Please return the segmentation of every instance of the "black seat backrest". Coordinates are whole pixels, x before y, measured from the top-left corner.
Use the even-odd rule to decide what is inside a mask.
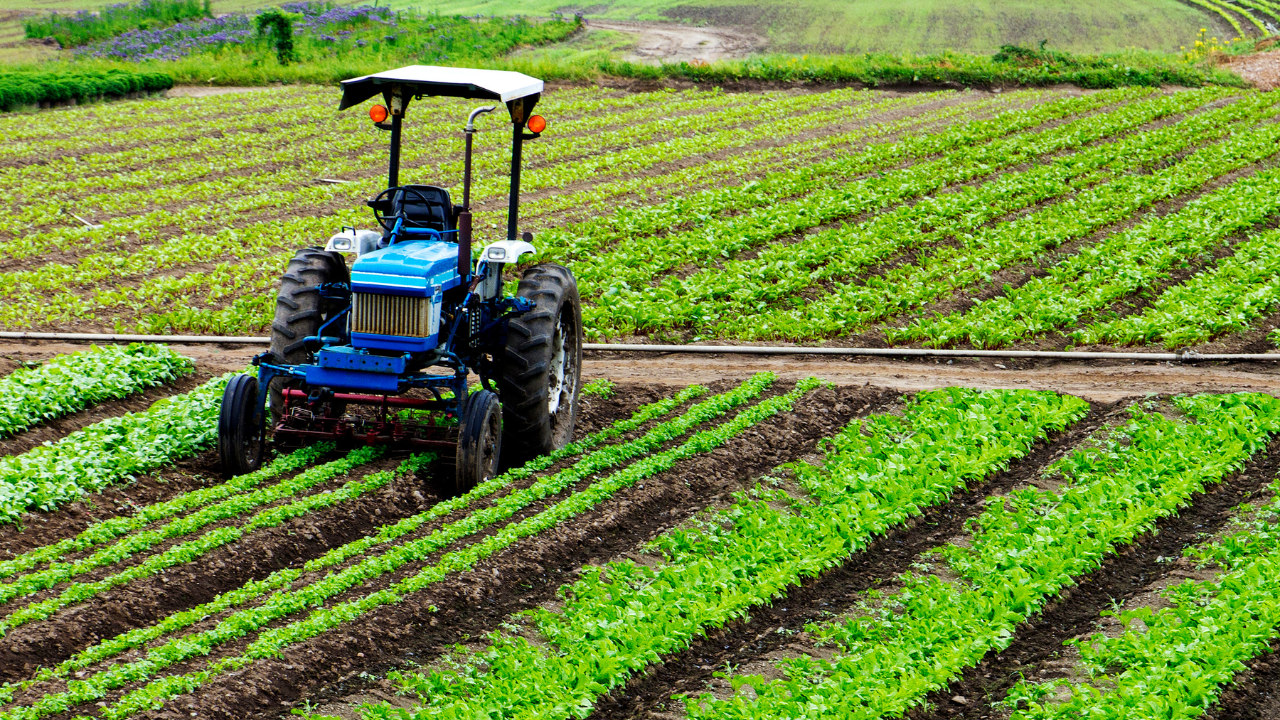
[[[448,191],[437,186],[419,185],[408,185],[407,188],[417,191],[416,193],[396,192],[393,197],[392,208],[398,213],[403,208],[410,227],[429,228],[439,231],[454,230],[453,208]],[[450,236],[445,239],[457,240]]]

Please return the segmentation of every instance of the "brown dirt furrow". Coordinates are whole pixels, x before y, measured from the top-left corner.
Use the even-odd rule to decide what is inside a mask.
[[[1271,642],[1270,651],[1246,663],[1247,669],[1237,674],[1231,686],[1221,694],[1218,704],[1209,708],[1204,715],[1205,720],[1273,720],[1280,716],[1280,640]]]
[[[884,535],[840,566],[790,589],[783,599],[753,609],[748,620],[713,631],[686,650],[667,659],[647,676],[639,677],[597,704],[594,720],[650,717],[673,707],[672,695],[700,692],[726,664],[743,665],[781,651],[787,651],[806,624],[842,613],[864,598],[867,590],[890,583],[919,559],[919,555],[964,532],[965,521],[983,512],[985,498],[1033,482],[1045,465],[1062,456],[1105,423],[1121,417],[1127,402],[1092,403],[1089,415],[1061,433],[1037,443],[1027,455],[999,473],[955,495],[949,503],[926,510],[921,517]]]
[[[1158,562],[1161,557],[1179,557],[1184,549],[1219,531],[1235,514],[1238,506],[1274,479],[1280,468],[1280,438],[1249,461],[1245,469],[1194,498],[1191,504],[1176,516],[1162,520],[1153,531],[1109,557],[1098,571],[1078,579],[1079,584],[1066,590],[1037,616],[1022,625],[1012,644],[1002,652],[989,654],[976,666],[967,670],[944,691],[932,693],[926,698],[926,709],[912,713],[913,720],[977,719],[992,717],[997,712],[990,704],[1003,699],[1009,689],[1020,680],[1038,681],[1060,672],[1052,663],[1065,652],[1064,641],[1094,629],[1102,611],[1110,608],[1115,601],[1124,601],[1141,594],[1147,587],[1181,571],[1176,563]],[[966,703],[954,702],[953,697],[966,698]]]
[[[400,480],[370,496],[291,521],[279,527],[261,531],[186,565],[168,570],[163,574],[107,593],[79,607],[69,608],[45,622],[18,628],[6,637],[16,649],[0,647],[0,678],[11,679],[14,673],[22,675],[31,664],[49,664],[48,660],[65,657],[96,640],[112,636],[130,628],[149,623],[176,610],[205,602],[216,594],[318,554],[367,534],[367,530],[419,512],[438,499],[431,482],[420,479]],[[630,416],[640,404],[654,402],[677,391],[671,388],[620,385],[612,399],[591,398],[581,405],[576,436],[582,436]],[[361,474],[394,467],[401,459],[392,457],[367,466]],[[106,575],[125,567],[121,565],[95,572]],[[340,485],[351,477],[342,477],[324,486]],[[218,525],[244,522],[243,516]],[[733,383],[720,383],[724,390]]]
[[[852,406],[882,403],[894,394],[862,388],[821,389],[798,403],[794,412],[778,416],[735,438],[714,452],[680,463],[676,468],[619,493],[589,514],[496,555],[469,572],[452,578],[408,602],[379,609],[336,631],[287,649],[281,658],[257,664],[239,673],[216,679],[191,697],[178,698],[166,708],[147,717],[190,717],[191,711],[212,718],[275,718],[292,704],[327,687],[327,697],[352,690],[356,671],[381,669],[441,653],[452,644],[495,628],[511,613],[550,599],[582,564],[629,550],[670,526],[681,522],[716,497],[740,488],[759,475],[810,450],[819,438],[829,435],[848,421]]]
[[[46,621],[29,624],[9,632],[0,648],[0,679],[8,681],[29,676],[37,667],[55,664],[101,639],[112,637],[133,628],[145,626],[173,613],[208,601],[220,593],[264,577],[274,571],[317,556],[330,549],[364,536],[370,529],[424,510],[435,500],[423,478],[402,478],[373,494],[254,533],[233,544],[217,549],[194,561],[107,592],[83,604],[65,609]],[[360,474],[395,468],[401,459],[389,458],[365,466]]]

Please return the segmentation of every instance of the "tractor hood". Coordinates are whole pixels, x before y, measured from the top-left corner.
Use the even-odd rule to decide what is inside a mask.
[[[351,272],[352,289],[357,292],[400,295],[418,297],[429,297],[460,284],[461,280],[456,270],[458,259],[458,245],[450,242],[426,240],[401,241],[386,248],[361,255],[354,263]]]

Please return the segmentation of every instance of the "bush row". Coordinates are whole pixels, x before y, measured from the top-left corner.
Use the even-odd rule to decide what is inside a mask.
[[[132,93],[165,91],[173,86],[173,78],[166,73],[154,72],[135,72],[114,69],[103,71],[44,71],[20,72],[0,71],[0,111],[9,111],[19,107],[47,102],[60,102],[73,99],[77,102],[100,97],[122,97]]]

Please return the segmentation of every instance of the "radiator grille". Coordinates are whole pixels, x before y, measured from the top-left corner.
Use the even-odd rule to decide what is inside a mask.
[[[353,301],[351,332],[414,337],[427,337],[433,334],[430,327],[430,298],[419,298],[354,292]]]

